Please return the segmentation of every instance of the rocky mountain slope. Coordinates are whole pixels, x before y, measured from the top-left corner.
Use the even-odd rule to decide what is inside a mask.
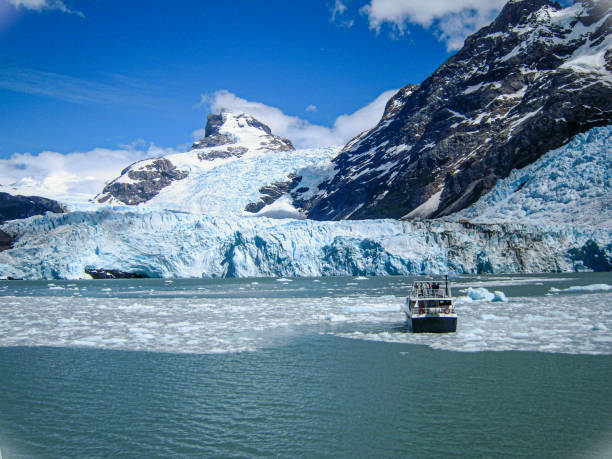
[[[11,220],[27,218],[36,215],[41,215],[47,212],[63,213],[65,210],[59,203],[51,199],[37,196],[29,196],[13,195],[4,192],[0,192],[0,223]]]
[[[499,179],[507,177],[513,169],[525,167],[550,150],[560,147],[573,137],[594,127],[612,124],[612,2],[608,0],[577,0],[573,6],[566,8],[548,0],[510,0],[493,23],[466,39],[465,46],[419,86],[407,86],[391,99],[379,124],[351,141],[334,160],[334,171],[304,198],[295,188],[290,192],[294,202],[309,218],[321,220],[342,219],[433,217],[444,216],[468,207],[493,188]]]

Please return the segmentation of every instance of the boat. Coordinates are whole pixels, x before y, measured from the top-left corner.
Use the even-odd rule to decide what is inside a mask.
[[[439,333],[456,332],[457,322],[457,315],[452,297],[450,284],[447,275],[443,282],[433,280],[415,281],[410,294],[403,309],[414,333]]]

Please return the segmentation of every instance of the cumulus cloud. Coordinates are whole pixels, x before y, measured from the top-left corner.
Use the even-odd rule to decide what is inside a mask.
[[[260,102],[249,101],[226,90],[220,90],[211,95],[202,95],[202,102],[210,107],[210,111],[216,113],[224,109],[236,112],[246,112],[268,125],[272,130],[276,134],[290,139],[297,148],[311,148],[335,145],[343,145],[349,140],[361,132],[375,126],[381,118],[387,101],[396,93],[398,89],[393,89],[384,92],[367,105],[352,113],[339,116],[334,122],[332,127],[317,125],[295,116],[288,115],[278,108],[267,105]]]
[[[305,110],[308,112],[316,112],[318,109],[316,105],[310,104],[312,105],[307,106]]]
[[[161,148],[152,144],[146,145],[141,140],[130,145],[124,145],[117,149],[98,148],[85,152],[75,152],[66,154],[50,151],[44,151],[38,154],[24,153],[15,153],[10,158],[0,160],[0,190],[13,194],[38,195],[56,199],[85,200],[99,193],[107,182],[118,176],[123,168],[138,160],[175,153],[175,150]]]
[[[506,2],[506,0],[371,0],[368,4],[361,8],[361,12],[367,16],[370,28],[379,32],[384,24],[388,25],[399,35],[406,33],[408,24],[413,24],[432,29],[441,41],[445,43],[449,51],[459,49],[463,44],[465,37],[492,21]]]
[[[65,13],[75,14],[79,16],[84,17],[83,13],[71,9],[67,7],[65,3],[61,0],[8,0],[8,3],[12,5],[17,8],[23,8],[31,10],[39,11],[48,10],[58,10]]]

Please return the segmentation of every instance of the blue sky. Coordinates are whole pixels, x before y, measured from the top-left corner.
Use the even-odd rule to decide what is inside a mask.
[[[66,0],[63,5],[82,14],[73,14],[50,8],[38,10],[12,6],[7,0],[0,0],[0,95],[2,110],[0,121],[0,158],[16,152],[51,150],[65,152],[126,144],[138,139],[166,146],[178,146],[192,141],[192,132],[202,126],[207,106],[200,105],[201,95],[227,90],[245,99],[261,102],[314,123],[330,126],[339,115],[352,112],[367,104],[386,90],[422,81],[449,56],[445,43],[439,41],[435,31],[414,25],[403,37],[392,37],[388,31],[371,31],[366,15],[356,10],[368,2],[347,2],[347,9],[332,20],[335,3],[330,1],[290,2],[285,0],[222,2],[166,1]],[[310,105],[318,107],[316,111],[305,111]]]
[[[316,0],[301,2],[281,0],[220,2],[175,0],[122,1],[116,0],[0,0],[0,187],[18,179],[48,175],[48,171],[66,176],[98,175],[110,178],[126,165],[141,158],[186,149],[204,126],[205,115],[223,106],[235,110],[247,110],[269,124],[277,134],[289,137],[299,148],[340,144],[377,123],[387,99],[404,84],[421,82],[461,46],[464,37],[492,20],[506,0]],[[101,172],[63,170],[70,161],[58,155],[78,155],[83,164],[94,164]]]

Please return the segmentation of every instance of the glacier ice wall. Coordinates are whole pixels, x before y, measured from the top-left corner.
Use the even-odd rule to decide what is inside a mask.
[[[207,216],[141,208],[118,209],[103,208],[93,211],[78,211],[63,215],[50,214],[7,223],[1,228],[15,239],[14,248],[0,253],[0,276],[20,278],[86,278],[85,268],[113,269],[156,277],[224,277],[431,274],[450,273],[509,273],[589,270],[610,270],[612,266],[612,233],[607,230],[501,224],[485,225],[452,222],[379,220],[324,222],[305,220],[274,220],[266,218],[240,218]]]
[[[612,229],[612,125],[593,129],[585,133],[575,136],[567,145],[549,152],[527,167],[513,170],[508,177],[498,182],[494,189],[469,208],[453,215],[454,219],[465,218],[477,223],[509,222],[585,225],[602,228]]]

